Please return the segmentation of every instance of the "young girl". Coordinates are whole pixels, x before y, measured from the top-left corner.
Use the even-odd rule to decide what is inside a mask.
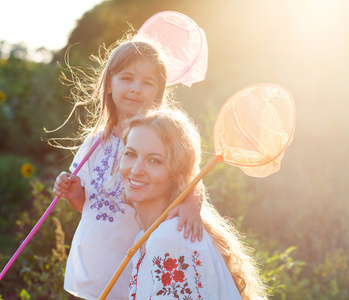
[[[133,269],[130,284],[129,299],[229,299],[266,299],[265,289],[249,252],[239,239],[239,234],[233,226],[219,215],[213,207],[205,200],[201,211],[205,229],[202,241],[192,243],[182,237],[176,229],[176,219],[166,220],[152,233],[146,243],[138,251],[133,258]],[[143,115],[138,115],[130,120],[123,139],[125,146],[122,152],[120,164],[120,172],[124,186],[126,199],[135,207],[142,230],[146,231],[168,206],[190,182],[199,171],[200,153],[200,136],[185,114],[178,111],[166,111],[150,111]],[[137,238],[141,237],[142,231]]]
[[[123,201],[123,186],[118,175],[114,188],[104,189],[118,165],[118,156],[123,147],[121,137],[124,127],[124,121],[135,114],[141,109],[161,106],[164,98],[166,82],[166,68],[159,52],[151,44],[143,42],[127,41],[119,44],[111,53],[106,63],[92,97],[88,97],[90,102],[94,105],[98,118],[86,139],[75,156],[70,170],[73,171],[98,138],[102,135],[102,142],[76,176],[63,172],[57,177],[54,188],[54,193],[58,196],[67,198],[71,204],[77,211],[82,212],[81,219],[74,236],[69,255],[66,268],[64,288],[73,295],[87,299],[97,299],[107,284],[131,246],[140,228],[134,217],[135,211]],[[192,239],[201,238],[200,228],[201,224],[199,202],[200,197],[193,194],[184,206],[180,206],[179,213],[181,219],[178,224],[179,230],[185,223],[185,234],[187,237],[192,229]],[[128,286],[131,268],[129,267],[112,290],[110,294],[110,299],[126,299],[128,294]]]

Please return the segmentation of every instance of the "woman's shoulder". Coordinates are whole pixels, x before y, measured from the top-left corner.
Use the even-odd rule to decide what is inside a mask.
[[[175,217],[175,218],[168,220],[166,220],[160,224],[156,230],[151,234],[150,239],[154,241],[161,240],[165,238],[170,240],[171,239],[179,237],[179,235],[182,233],[177,230],[178,218],[179,217]]]
[[[210,237],[204,229],[204,236],[202,241],[197,240],[193,242],[189,239],[184,238],[184,230],[180,231],[177,230],[178,218],[172,218],[174,219],[167,220],[161,223],[157,229],[152,233],[148,240],[147,245],[147,249],[150,248],[153,250],[162,249],[166,249],[178,252],[182,252],[186,249],[191,251],[193,249],[205,249],[207,242],[210,242]]]

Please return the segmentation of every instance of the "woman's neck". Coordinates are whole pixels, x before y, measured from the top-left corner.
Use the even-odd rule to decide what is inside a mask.
[[[141,227],[144,232],[148,230],[151,225],[156,221],[165,210],[168,206],[168,201],[162,203],[158,203],[155,205],[148,205],[145,203],[134,203],[135,209],[136,209],[140,224]]]

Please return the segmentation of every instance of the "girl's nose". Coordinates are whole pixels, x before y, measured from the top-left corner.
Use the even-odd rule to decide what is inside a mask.
[[[131,86],[130,91],[133,93],[140,93],[140,88],[141,90],[140,84],[136,81],[134,81]]]

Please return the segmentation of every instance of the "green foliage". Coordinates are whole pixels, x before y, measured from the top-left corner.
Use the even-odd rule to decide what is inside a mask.
[[[22,166],[29,162],[25,157],[13,155],[0,156],[0,204],[1,202],[0,211],[0,248],[7,252],[13,245],[13,240],[11,237],[13,225],[15,224],[16,215],[28,205],[28,200],[30,197],[30,193],[29,178],[24,177],[21,171]]]
[[[333,251],[325,253],[325,257],[323,263],[317,264],[313,267],[313,275],[311,280],[313,284],[314,296],[316,297],[320,297],[323,295],[328,295],[328,299],[349,299],[349,288],[348,284],[349,280],[349,271],[348,266],[349,262],[348,257],[348,253],[342,247]]]
[[[12,46],[9,56],[2,56],[2,48],[4,44],[0,42],[0,90],[6,99],[0,103],[0,148],[2,153],[14,153],[28,156],[35,160],[40,160],[41,164],[48,164],[63,156],[60,152],[49,146],[47,142],[43,142],[41,138],[47,138],[52,137],[44,132],[43,128],[54,129],[61,125],[65,117],[71,108],[62,98],[68,95],[68,91],[59,81],[59,76],[60,68],[54,65],[32,62],[19,58],[26,50],[16,46]],[[59,134],[63,135],[73,130],[73,126],[69,125]]]
[[[23,288],[19,294],[21,300],[29,300],[31,298],[27,291],[24,289]]]
[[[269,288],[269,294],[274,296],[275,299],[292,299],[298,295],[303,294],[304,288],[307,284],[307,279],[300,279],[299,275],[305,263],[303,262],[294,260],[290,253],[297,249],[295,247],[291,247],[282,252],[278,250],[271,254],[264,250],[261,250],[255,254],[264,261],[263,272],[263,276]],[[292,290],[288,288],[292,286]]]
[[[29,184],[29,180],[21,174],[21,167],[29,161],[25,157],[13,155],[4,155],[0,157],[0,197],[2,205],[1,204],[0,211],[1,211],[0,216],[8,216],[11,212],[11,211],[17,207],[21,210],[21,203],[25,197],[29,197],[30,193]]]
[[[67,252],[74,232],[78,222],[77,213],[72,209],[67,201],[60,200],[38,231],[18,257],[11,268],[0,283],[1,291],[6,291],[2,296],[10,295],[13,290],[17,290],[17,295],[23,299],[68,299],[71,297],[63,290],[63,283]],[[33,200],[31,208],[22,212],[18,217],[17,224],[17,241],[23,240],[43,214],[55,196],[37,180],[32,183],[32,194]],[[9,261],[10,256],[2,256],[1,262]]]

